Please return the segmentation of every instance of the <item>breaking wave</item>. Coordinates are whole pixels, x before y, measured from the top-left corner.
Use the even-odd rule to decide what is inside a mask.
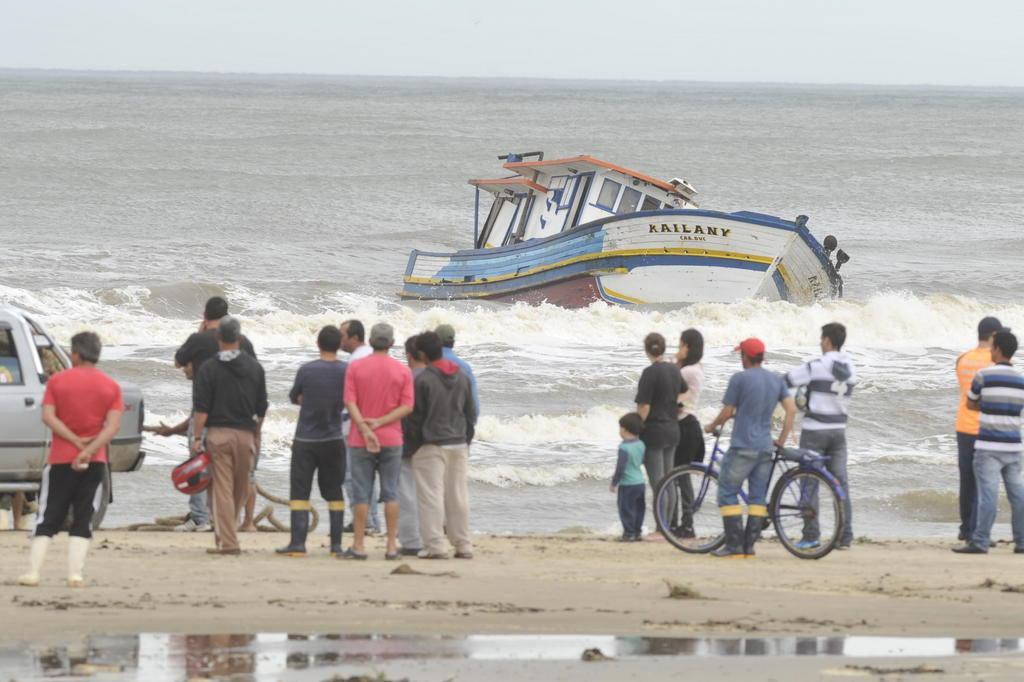
[[[880,507],[892,509],[899,517],[919,522],[959,522],[958,501],[958,493],[952,490],[941,490],[915,489],[893,495],[882,500]]]
[[[711,346],[732,344],[738,339],[755,334],[775,348],[798,348],[816,345],[815,330],[828,321],[840,320],[850,329],[850,346],[865,348],[960,348],[971,343],[973,328],[982,315],[997,314],[1008,326],[1024,327],[1024,305],[989,305],[969,297],[941,294],[922,296],[896,291],[880,292],[863,301],[834,301],[805,306],[753,300],[729,304],[698,304],[670,311],[612,306],[601,303],[573,311],[549,305],[468,305],[460,304],[404,305],[390,299],[323,291],[302,302],[279,301],[273,294],[239,286],[185,284],[89,290],[61,287],[32,291],[0,284],[0,303],[17,305],[36,313],[63,339],[85,326],[96,330],[111,344],[141,346],[157,344],[172,345],[194,328],[202,302],[208,295],[224,293],[245,322],[248,334],[264,348],[306,347],[319,327],[356,316],[366,321],[389,320],[401,336],[448,322],[458,329],[460,343],[553,346],[567,344],[606,347],[634,344],[648,331],[658,330],[673,338],[683,327],[700,327]]]
[[[608,406],[599,406],[580,414],[529,415],[507,418],[485,415],[480,418],[477,428],[477,436],[484,441],[521,445],[539,445],[563,442],[594,443],[614,442],[618,435],[618,420],[624,410]]]

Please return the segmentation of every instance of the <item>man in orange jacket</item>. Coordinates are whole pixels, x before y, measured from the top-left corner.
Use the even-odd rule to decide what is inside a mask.
[[[959,490],[959,505],[961,522],[959,534],[959,540],[969,541],[974,532],[976,504],[977,500],[975,475],[973,469],[975,443],[979,430],[979,412],[967,408],[967,395],[976,373],[981,369],[992,365],[991,352],[992,338],[995,333],[1005,329],[996,317],[985,317],[978,325],[978,346],[962,354],[956,361],[956,369],[960,392],[960,397],[956,423],[960,483]]]

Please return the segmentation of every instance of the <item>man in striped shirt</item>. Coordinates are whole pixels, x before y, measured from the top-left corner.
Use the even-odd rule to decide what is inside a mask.
[[[843,502],[845,518],[837,549],[848,549],[853,541],[852,516],[847,469],[846,427],[848,419],[848,405],[857,377],[852,360],[842,349],[846,339],[846,329],[841,323],[830,323],[823,326],[821,332],[821,345],[822,355],[790,371],[786,376],[787,385],[792,388],[806,387],[805,413],[801,427],[800,446],[829,457],[825,465],[839,481],[845,494]],[[820,542],[820,531],[816,518],[805,520],[802,539],[796,546],[806,548],[816,547]]]
[[[1024,409],[1024,374],[1010,363],[1018,348],[1018,340],[1008,329],[993,335],[991,352],[993,365],[978,370],[967,396],[968,409],[980,411],[980,425],[975,449],[973,466],[977,485],[977,499],[974,534],[964,546],[952,549],[955,553],[972,554],[984,554],[988,552],[991,531],[996,515],[1000,475],[1004,482],[1010,506],[1015,553],[1024,555],[1024,482],[1021,477],[1022,440],[1021,435],[1021,416]]]

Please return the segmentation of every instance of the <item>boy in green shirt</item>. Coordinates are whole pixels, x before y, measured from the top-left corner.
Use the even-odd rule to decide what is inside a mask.
[[[609,490],[617,494],[618,507],[620,519],[623,526],[623,534],[620,540],[624,542],[640,541],[645,511],[645,479],[643,469],[645,444],[638,438],[643,426],[643,420],[638,413],[629,413],[619,419],[620,435],[623,440],[618,449],[618,460]]]

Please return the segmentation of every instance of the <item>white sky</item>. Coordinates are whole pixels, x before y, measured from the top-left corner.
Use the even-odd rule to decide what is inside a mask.
[[[0,67],[107,70],[135,70],[557,78],[1024,86],[1024,0],[702,0],[650,0],[643,2],[600,0],[405,0],[174,0],[0,0]]]

